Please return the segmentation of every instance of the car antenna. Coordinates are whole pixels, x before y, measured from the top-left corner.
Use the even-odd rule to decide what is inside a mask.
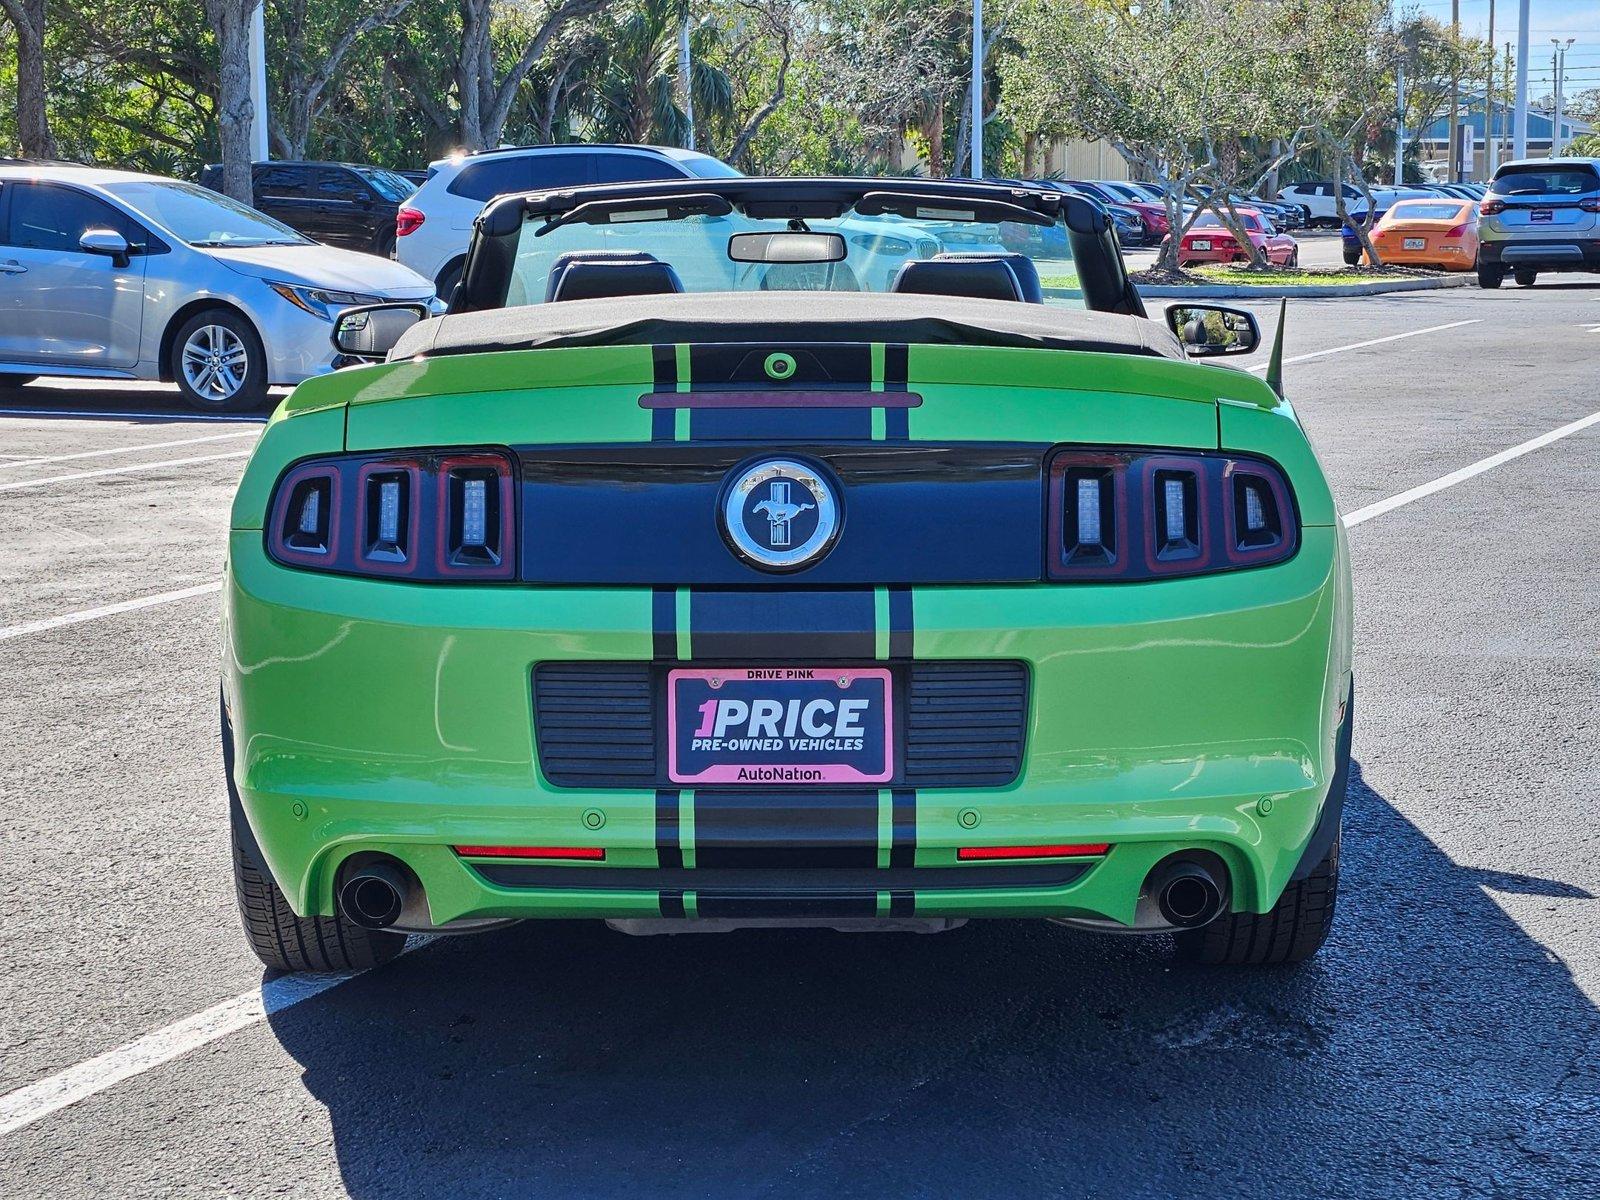
[[[1280,398],[1284,398],[1282,377],[1284,333],[1287,299],[1280,297],[1280,311],[1273,345],[1264,380]]]

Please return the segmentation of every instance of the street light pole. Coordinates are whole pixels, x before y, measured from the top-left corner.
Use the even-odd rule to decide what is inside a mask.
[[[984,0],[973,0],[973,179],[984,179]]]
[[[1551,159],[1559,156],[1563,147],[1564,69],[1565,54],[1576,39],[1572,38],[1566,39],[1564,45],[1561,39],[1552,38],[1551,42],[1556,48],[1554,55],[1554,116],[1550,154]]]
[[[1403,61],[1396,63],[1397,113],[1397,121],[1395,147],[1394,185],[1398,188],[1404,185],[1403,170],[1403,161],[1406,141],[1405,116],[1405,85]]]
[[[1489,6],[1487,44],[1489,49],[1488,67],[1484,97],[1484,128],[1485,180],[1492,178],[1497,165],[1497,156],[1498,145],[1494,135],[1495,125],[1494,119],[1495,111],[1494,91],[1495,73],[1495,38],[1494,34],[1495,0],[1490,0]]]
[[[1530,0],[1519,0],[1519,25],[1516,62],[1516,81],[1513,142],[1513,156],[1517,159],[1524,159],[1527,155],[1529,28],[1530,22]]]
[[[253,114],[251,127],[250,144],[251,161],[260,162],[269,160],[267,79],[265,57],[264,13],[265,0],[254,7],[249,20],[248,47],[249,69],[249,95]]]
[[[1451,84],[1448,167],[1447,174],[1448,181],[1454,183],[1460,181],[1459,167],[1460,163],[1460,110],[1459,71],[1453,68]],[[1459,0],[1452,0],[1452,38],[1458,44],[1460,36]]]

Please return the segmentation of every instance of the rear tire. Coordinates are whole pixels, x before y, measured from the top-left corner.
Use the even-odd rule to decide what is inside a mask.
[[[392,960],[402,952],[407,938],[403,934],[379,930],[367,930],[340,916],[301,918],[295,914],[266,866],[257,841],[243,813],[233,779],[233,737],[225,712],[222,721],[223,754],[229,795],[232,858],[238,908],[248,944],[264,965],[278,971],[350,972],[364,970]]]
[[[1179,956],[1188,962],[1216,965],[1280,965],[1300,962],[1313,956],[1323,945],[1333,923],[1337,900],[1341,835],[1336,834],[1325,857],[1304,880],[1290,882],[1273,908],[1266,913],[1224,913],[1200,929],[1183,931],[1176,935]]]
[[[1486,289],[1499,289],[1505,277],[1505,268],[1498,264],[1484,264],[1480,263],[1477,268],[1477,274],[1480,287]]]
[[[462,276],[464,268],[464,259],[460,259],[450,263],[441,271],[436,280],[436,295],[447,304],[451,302],[453,293]]]
[[[1362,253],[1359,249],[1353,250],[1345,249],[1343,252],[1343,260],[1346,266],[1357,266],[1361,260]]]
[[[1299,259],[1298,248],[1295,248],[1290,254],[1284,265],[1289,268],[1299,268]]]
[[[1529,268],[1519,268],[1514,269],[1514,277],[1516,284],[1520,287],[1530,287],[1534,286],[1538,276],[1537,270]]]

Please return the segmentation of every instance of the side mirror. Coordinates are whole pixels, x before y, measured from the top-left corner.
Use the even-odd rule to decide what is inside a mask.
[[[330,337],[334,348],[342,355],[370,361],[381,361],[388,355],[406,331],[432,315],[428,306],[420,303],[388,303],[347,308],[337,315]]]
[[[1191,357],[1249,354],[1261,345],[1260,328],[1254,315],[1244,310],[1209,304],[1171,305],[1166,309],[1166,322],[1183,345],[1185,353]]]
[[[107,228],[91,228],[83,233],[79,240],[79,247],[86,253],[110,257],[117,269],[125,269],[130,263],[130,246],[124,236],[118,232]]]

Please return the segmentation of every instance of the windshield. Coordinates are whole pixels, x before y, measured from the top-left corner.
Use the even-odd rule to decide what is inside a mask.
[[[1579,195],[1600,190],[1600,177],[1593,169],[1529,166],[1503,168],[1490,185],[1490,189],[1496,194],[1502,196],[1537,195]]]
[[[417,186],[395,172],[379,168],[356,167],[356,172],[365,180],[386,200],[399,201],[406,199],[415,191]]]
[[[831,263],[736,262],[730,256],[729,238],[736,234],[782,232],[793,228],[787,219],[754,219],[736,212],[726,215],[630,221],[606,224],[568,223],[538,237],[543,219],[525,221],[519,233],[514,266],[504,302],[507,307],[544,302],[552,265],[559,256],[574,251],[628,251],[645,253],[671,266],[688,292],[768,291],[888,292],[905,263],[951,254],[1023,254],[1033,262],[1049,301],[1084,306],[1066,230],[1060,223],[1044,226],[1021,223],[915,219],[891,215],[855,216],[804,221],[805,231],[838,234],[844,241],[845,259]]]
[[[1454,220],[1462,215],[1466,206],[1459,203],[1437,202],[1400,202],[1389,210],[1386,219],[1391,223],[1407,220]]]
[[[228,197],[197,185],[181,182],[140,181],[112,185],[107,189],[142,215],[192,247],[237,247],[271,245],[308,245],[313,244],[287,226]]]

